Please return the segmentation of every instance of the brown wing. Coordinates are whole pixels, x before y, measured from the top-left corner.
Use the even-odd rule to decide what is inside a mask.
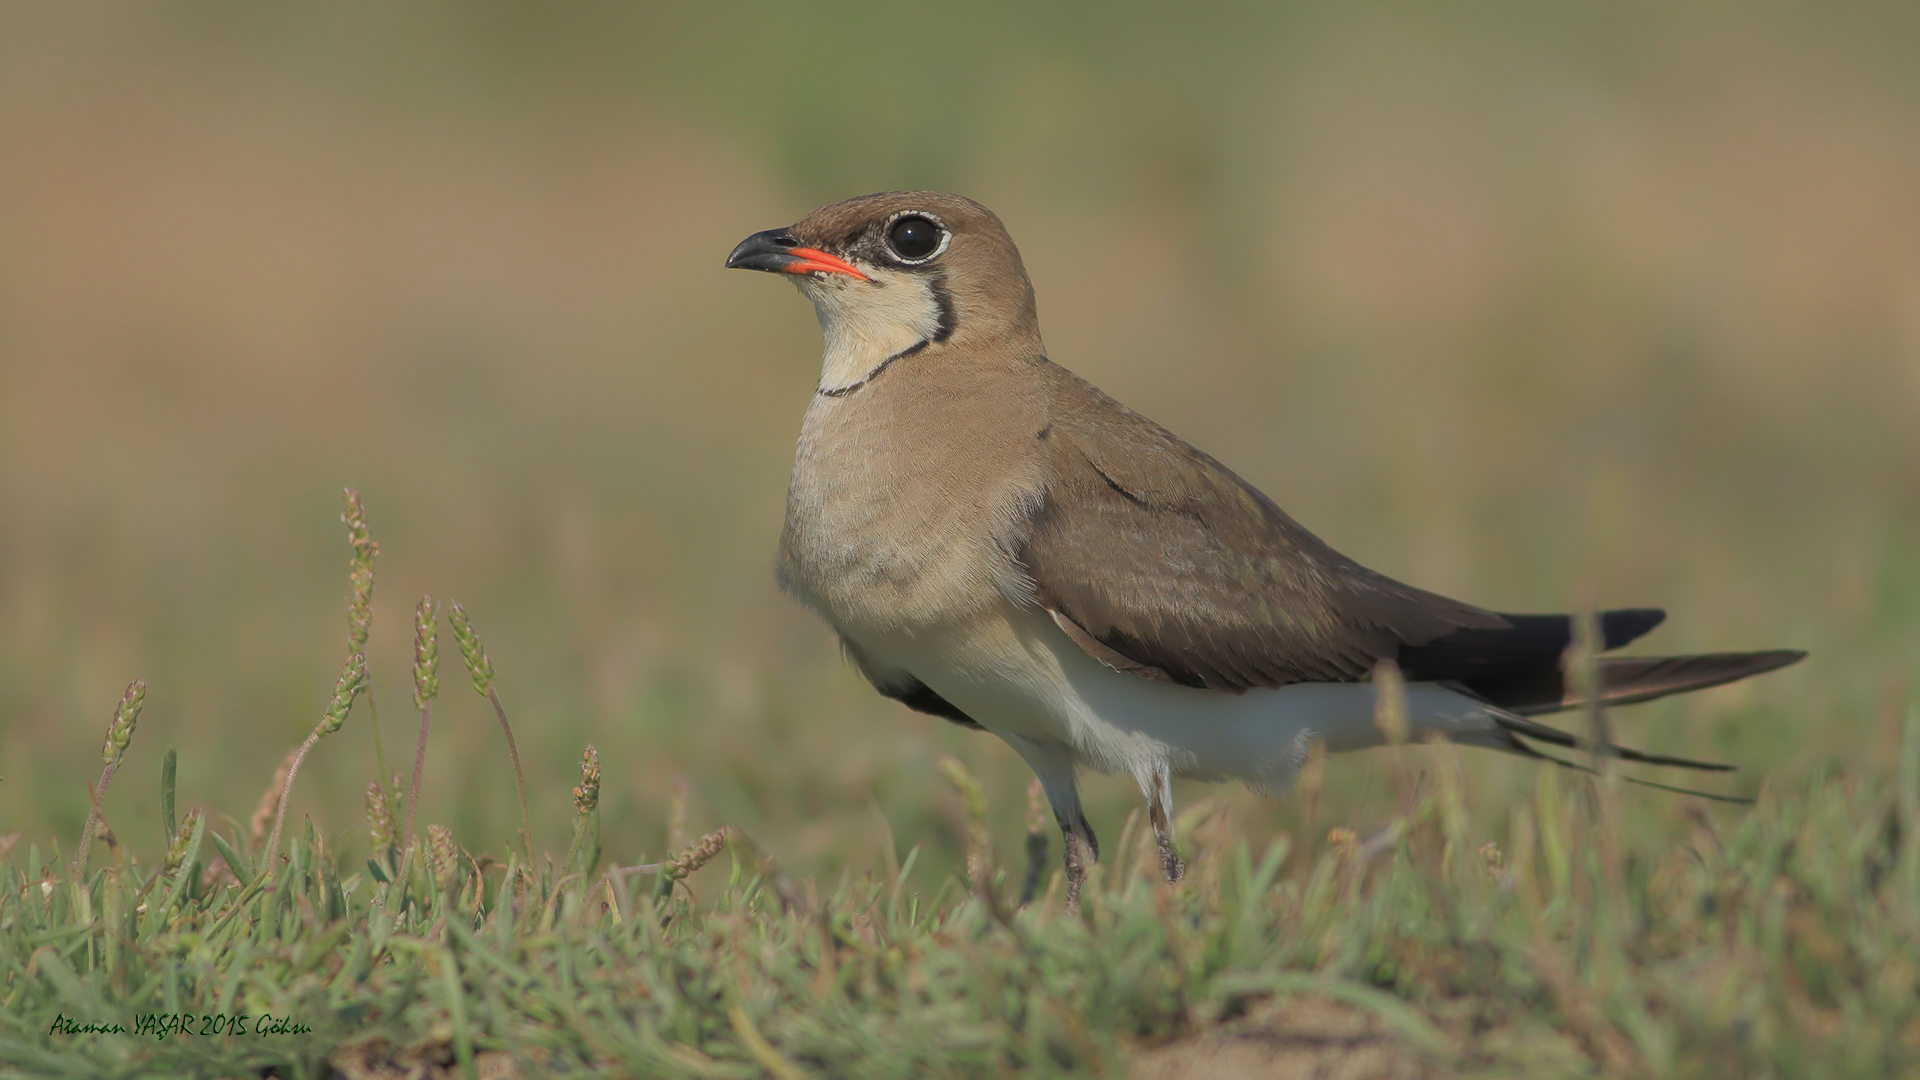
[[[1050,424],[1041,437],[1052,466],[1045,498],[1031,516],[1018,557],[1034,583],[1036,597],[1082,648],[1114,668],[1190,686],[1236,691],[1308,681],[1348,681],[1365,678],[1379,661],[1466,629],[1503,630],[1510,626],[1502,616],[1405,585],[1366,569],[1336,552],[1287,516],[1272,501],[1222,465],[1063,369],[1048,364]]]

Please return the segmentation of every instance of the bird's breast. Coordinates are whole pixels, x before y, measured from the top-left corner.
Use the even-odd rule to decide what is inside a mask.
[[[875,633],[925,633],[960,622],[1005,597],[1022,595],[1028,585],[1011,556],[1013,537],[1040,496],[1039,464],[1017,437],[1018,426],[970,409],[977,422],[962,425],[903,378],[889,386],[892,372],[846,397],[816,396],[803,421],[789,493],[780,556],[782,578],[787,587],[846,634],[860,638]]]

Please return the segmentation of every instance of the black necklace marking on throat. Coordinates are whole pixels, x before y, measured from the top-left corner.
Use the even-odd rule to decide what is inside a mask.
[[[945,284],[945,273],[936,272],[928,275],[928,287],[935,301],[938,313],[935,332],[930,339],[935,342],[943,343],[949,339],[954,331],[956,322],[954,306],[951,295]]]
[[[816,394],[831,397],[843,397],[861,388],[875,379],[897,360],[914,355],[932,344],[946,342],[953,334],[956,322],[954,306],[951,295],[945,286],[945,271],[936,269],[925,274],[929,291],[934,299],[938,314],[933,334],[888,357],[859,380],[841,387],[817,389]]]
[[[888,357],[859,380],[839,387],[831,388],[819,388],[815,391],[818,395],[838,398],[852,393],[873,381],[897,360],[910,356],[926,348],[935,339],[923,339],[913,345]]]

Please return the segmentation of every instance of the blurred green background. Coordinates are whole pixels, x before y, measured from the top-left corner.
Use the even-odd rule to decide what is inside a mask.
[[[1005,851],[1021,829],[1025,768],[1000,744],[878,699],[839,658],[830,633],[777,592],[770,569],[794,434],[817,372],[819,337],[808,307],[780,282],[720,269],[736,240],[852,194],[918,185],[961,192],[995,207],[1023,248],[1052,356],[1234,466],[1327,540],[1380,571],[1503,610],[1660,603],[1673,613],[1647,649],[1811,648],[1810,662],[1756,682],[1620,713],[1615,723],[1643,746],[1739,761],[1736,791],[1833,767],[1884,770],[1920,632],[1920,7],[1706,3],[1242,4],[88,4],[0,4],[0,829],[72,845],[111,706],[130,677],[149,679],[148,707],[106,811],[124,838],[151,853],[161,753],[180,748],[182,801],[245,819],[278,760],[314,723],[343,658],[346,549],[338,490],[359,487],[381,545],[372,656],[390,757],[408,759],[409,610],[422,591],[464,602],[486,639],[526,757],[540,841],[562,847],[580,745],[602,748],[609,858],[657,855],[674,776],[687,778],[695,827],[734,821],[804,873],[878,866],[884,827],[950,866],[954,808],[932,762],[958,752],[990,785]],[[422,821],[449,822],[468,846],[504,850],[518,819],[497,726],[450,666],[428,761]],[[303,770],[293,812],[356,839],[374,755],[365,708]],[[1364,825],[1392,811],[1377,754],[1333,760],[1323,816]],[[1472,807],[1493,828],[1532,766],[1476,755]],[[1178,798],[1230,797],[1251,839],[1300,826],[1298,805],[1187,784]],[[1138,802],[1129,780],[1086,781],[1103,836]]]

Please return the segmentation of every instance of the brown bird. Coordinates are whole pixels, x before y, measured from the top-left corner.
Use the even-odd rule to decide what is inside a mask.
[[[914,709],[999,735],[1038,775],[1064,837],[1070,901],[1098,847],[1077,795],[1076,766],[1133,776],[1145,794],[1169,881],[1183,869],[1171,832],[1171,776],[1238,780],[1276,794],[1290,786],[1314,739],[1336,752],[1381,745],[1372,675],[1389,661],[1403,672],[1409,733],[1543,758],[1526,740],[1571,748],[1576,738],[1530,718],[1586,704],[1563,678],[1562,657],[1575,635],[1569,615],[1504,615],[1399,583],[1341,556],[1229,469],[1047,358],[1031,284],[1004,224],[984,206],[948,193],[891,192],[847,200],[741,242],[725,266],[786,273],[814,305],[826,340],[821,378],[802,423],[778,557],[782,585],[833,625],[853,661],[879,692]],[[1599,702],[1620,706],[1729,682],[1799,661],[1801,651],[1601,659]],[[1617,609],[1597,617],[1604,649],[1642,636],[1665,618],[1659,609]],[[1612,748],[1625,761],[1716,770],[1731,767]]]

